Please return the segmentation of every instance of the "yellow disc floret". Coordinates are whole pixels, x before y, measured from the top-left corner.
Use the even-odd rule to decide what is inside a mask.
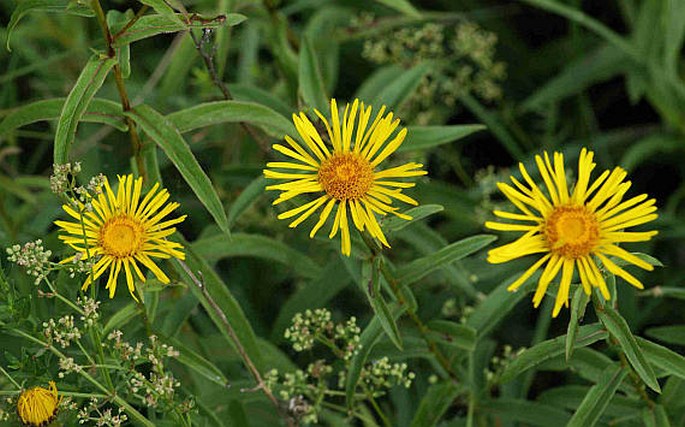
[[[122,216],[114,217],[105,222],[100,231],[99,240],[105,254],[118,258],[128,257],[137,253],[145,237],[145,231],[140,222],[123,214]]]
[[[373,170],[369,162],[359,154],[351,152],[336,154],[322,162],[318,172],[318,179],[325,192],[330,196],[338,200],[356,200],[362,198],[368,191],[373,183]]]
[[[544,234],[547,241],[552,252],[567,258],[576,259],[589,255],[597,245],[599,241],[600,229],[600,225],[596,218],[595,214],[591,212],[584,206],[559,206],[553,211],[545,221]]]
[[[55,382],[49,381],[49,390],[42,387],[36,387],[23,391],[20,395],[17,402],[17,413],[21,421],[25,425],[35,427],[44,426],[48,425],[55,418],[59,402],[58,394]]]

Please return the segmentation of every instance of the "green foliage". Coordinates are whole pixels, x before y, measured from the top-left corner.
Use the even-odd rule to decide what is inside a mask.
[[[605,8],[558,0],[463,2],[410,0],[343,1],[275,0],[252,1],[212,0],[11,0],[0,2],[0,36],[6,48],[0,51],[0,402],[0,426],[18,425],[17,402],[20,392],[55,380],[61,401],[54,425],[234,426],[550,426],[677,426],[685,424],[685,329],[682,246],[685,229],[685,59],[685,2],[658,0],[608,1]],[[568,305],[552,320],[549,300],[559,292],[559,277],[551,282],[539,310],[529,303],[543,272],[534,273],[514,293],[507,289],[540,255],[495,265],[487,250],[511,242],[512,233],[484,234],[493,210],[511,212],[512,205],[499,196],[498,183],[521,177],[518,162],[533,170],[534,156],[545,150],[564,152],[568,182],[576,182],[578,153],[583,146],[593,151],[600,170],[621,166],[631,178],[623,200],[645,193],[657,199],[659,219],[639,231],[659,230],[652,240],[626,243],[625,248],[654,271],[640,271],[618,255],[610,260],[646,285],[638,290],[601,266],[611,297],[607,301],[595,287],[586,295],[579,272],[573,277]],[[276,149],[295,150],[283,137],[302,141],[291,115],[306,112],[326,145],[330,136],[312,110],[328,115],[331,97],[341,110],[356,98],[400,121],[390,140],[406,127],[406,140],[374,172],[410,163],[421,164],[429,175],[400,179],[396,187],[417,201],[394,199],[388,215],[375,214],[389,247],[356,226],[350,215],[352,256],[340,255],[340,236],[308,236],[320,213],[290,227],[276,217],[312,201],[314,192],[275,203],[265,164],[285,161]],[[66,261],[83,242],[66,244],[54,221],[90,221],[98,181],[130,173],[144,177],[143,194],[157,181],[169,191],[169,202],[179,202],[174,216],[188,215],[164,239],[183,244],[184,260],[163,253],[155,259],[171,283],[144,269],[145,282],[126,263],[112,268],[86,290],[80,288],[102,255]],[[135,282],[133,301],[122,289],[110,300],[104,285],[115,267]],[[82,216],[69,219],[62,205]],[[531,177],[547,193],[543,177]],[[323,230],[337,220],[334,209]],[[88,237],[102,243],[104,231]]]

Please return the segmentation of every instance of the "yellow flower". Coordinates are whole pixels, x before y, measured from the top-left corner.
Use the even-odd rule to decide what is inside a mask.
[[[58,397],[58,392],[54,381],[49,381],[49,389],[38,387],[23,391],[20,395],[17,402],[17,412],[21,422],[25,425],[35,427],[48,425],[55,418],[60,399]]]
[[[269,162],[264,172],[266,178],[289,181],[284,183],[267,186],[266,190],[279,190],[282,194],[272,203],[275,205],[300,195],[309,193],[318,195],[314,200],[278,215],[279,220],[296,217],[289,225],[292,229],[323,207],[318,220],[310,232],[310,239],[321,228],[337,205],[333,225],[328,238],[332,238],[341,230],[341,252],[349,257],[351,250],[349,224],[350,220],[358,230],[367,231],[389,248],[388,243],[376,218],[376,214],[383,216],[390,213],[405,219],[412,219],[393,206],[393,198],[412,205],[418,204],[415,200],[401,193],[403,189],[414,187],[414,183],[401,182],[394,179],[425,175],[420,163],[412,163],[377,171],[378,166],[401,145],[408,131],[403,128],[388,142],[400,123],[391,112],[384,116],[386,106],[382,107],[369,126],[372,108],[357,100],[345,106],[342,121],[334,98],[330,103],[331,123],[319,111],[314,110],[325,126],[326,134],[320,133],[305,114],[293,115],[293,121],[304,145],[285,135],[287,145],[275,144],[273,148],[297,162]]]
[[[657,218],[655,199],[646,200],[648,196],[643,194],[621,202],[631,185],[630,181],[623,182],[628,172],[619,167],[604,171],[594,182],[590,183],[590,175],[596,165],[593,161],[594,153],[583,148],[579,156],[578,179],[571,193],[565,175],[563,154],[555,152],[552,163],[547,153],[535,157],[536,163],[546,187],[546,195],[531,178],[523,164],[518,164],[526,185],[511,177],[515,188],[505,183],[498,183],[498,187],[521,213],[512,213],[495,210],[494,214],[501,218],[525,222],[521,223],[485,222],[486,227],[496,230],[526,232],[515,241],[489,251],[487,260],[491,263],[501,263],[532,254],[545,254],[507,288],[511,291],[516,290],[536,271],[547,263],[541,275],[533,298],[534,306],[538,307],[549,285],[561,270],[561,280],[553,312],[555,318],[563,305],[568,306],[569,289],[576,268],[585,293],[589,295],[593,286],[598,287],[604,298],[609,299],[610,295],[603,277],[596,263],[598,258],[609,272],[619,276],[637,288],[643,289],[642,283],[608,258],[607,255],[616,257],[647,270],[653,270],[652,265],[619,247],[617,243],[646,241],[656,235],[658,231],[628,232],[624,229],[652,221]]]
[[[177,202],[166,203],[170,194],[157,183],[152,188],[141,200],[142,178],[134,179],[130,174],[126,176],[119,176],[119,184],[116,197],[105,177],[104,190],[91,200],[92,210],[88,210],[79,202],[63,205],[63,210],[77,221],[54,221],[66,234],[58,237],[78,252],[75,256],[65,259],[63,263],[92,258],[96,259],[91,273],[83,285],[84,290],[109,268],[109,275],[106,287],[109,291],[110,298],[114,298],[119,274],[123,269],[130,294],[137,301],[132,271],[144,283],[145,278],[137,263],[146,267],[163,283],[170,283],[169,277],[155,264],[152,258],[166,259],[171,258],[184,259],[183,246],[165,239],[177,230],[172,226],[185,220],[186,215],[173,219],[161,221],[179,206]],[[73,207],[78,204],[82,209],[82,214]]]

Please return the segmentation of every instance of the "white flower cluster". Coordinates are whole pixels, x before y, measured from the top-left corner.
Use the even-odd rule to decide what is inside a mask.
[[[51,268],[51,264],[49,260],[52,255],[52,251],[44,249],[42,240],[39,239],[34,242],[29,242],[21,246],[17,244],[5,249],[8,255],[8,260],[26,269],[28,274],[35,277],[35,285],[39,284],[44,279]]]
[[[82,335],[79,329],[75,324],[73,315],[66,315],[60,318],[59,318],[57,322],[53,319],[50,319],[42,324],[43,328],[43,334],[50,343],[56,342],[63,348],[68,347],[72,342],[80,339]]]
[[[100,427],[108,426],[109,427],[120,427],[125,424],[128,419],[127,415],[123,413],[125,409],[119,407],[116,414],[113,413],[113,409],[111,408],[102,409],[100,402],[96,398],[92,398],[85,407],[78,411],[77,417],[80,424],[94,425]]]
[[[98,321],[100,316],[99,311],[100,302],[86,296],[82,298],[81,297],[77,298],[77,305],[83,309],[84,313],[81,317],[81,319],[84,323],[86,327],[93,327]]]
[[[70,357],[66,357],[59,360],[59,367],[60,371],[58,374],[58,378],[64,378],[67,374],[72,373],[77,373],[82,371],[83,367],[76,363],[74,359]]]
[[[73,183],[72,184],[73,177],[82,171],[80,162],[76,162],[72,165],[71,163],[61,164],[53,164],[53,173],[50,178],[50,183],[51,191],[55,194],[64,194],[69,190]]]

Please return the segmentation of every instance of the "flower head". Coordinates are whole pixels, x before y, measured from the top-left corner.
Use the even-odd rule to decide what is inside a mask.
[[[33,427],[46,426],[55,418],[59,403],[58,392],[54,381],[49,381],[49,390],[42,387],[36,387],[23,391],[20,395],[17,401],[17,414],[24,425]]]
[[[357,100],[345,106],[341,122],[335,98],[331,102],[331,123],[319,111],[314,110],[325,126],[325,134],[319,131],[305,114],[293,115],[294,124],[304,144],[296,141],[289,136],[285,136],[286,145],[276,144],[272,148],[291,158],[296,162],[269,162],[264,172],[266,178],[284,180],[288,182],[268,186],[266,190],[279,190],[282,194],[272,203],[275,205],[303,194],[316,194],[315,199],[278,215],[279,219],[295,218],[289,226],[294,228],[322,207],[318,221],[309,233],[311,238],[322,227],[335,208],[334,223],[328,238],[332,238],[341,231],[341,252],[349,257],[351,251],[349,226],[350,220],[359,231],[367,230],[373,236],[389,247],[376,216],[391,213],[405,219],[412,219],[393,206],[393,198],[412,205],[419,203],[402,193],[402,189],[414,187],[415,183],[401,182],[394,179],[425,175],[421,164],[414,162],[378,171],[378,166],[401,145],[408,130],[402,129],[390,140],[399,124],[399,119],[393,120],[393,113],[385,114],[385,105],[370,123],[372,108]]]
[[[145,279],[138,263],[151,270],[158,280],[165,284],[170,282],[169,278],[155,263],[152,259],[185,258],[182,245],[165,239],[177,230],[172,226],[183,221],[186,215],[167,220],[163,220],[180,205],[176,202],[166,203],[170,194],[157,183],[152,188],[141,200],[142,178],[135,179],[130,175],[120,176],[118,190],[115,195],[105,177],[103,185],[105,190],[100,192],[91,200],[92,210],[85,209],[83,203],[73,200],[71,204],[63,204],[63,210],[77,221],[76,222],[58,221],[54,223],[67,233],[59,236],[62,241],[77,251],[76,255],[64,260],[63,263],[92,258],[96,260],[89,276],[83,284],[83,290],[109,269],[109,274],[106,288],[111,299],[115,294],[118,277],[123,268],[130,293],[136,301],[133,273],[144,283]]]
[[[589,176],[596,165],[593,161],[594,153],[583,148],[580,153],[577,182],[571,192],[566,179],[563,155],[555,151],[552,161],[546,151],[543,158],[536,155],[535,160],[547,190],[546,195],[531,178],[523,164],[518,164],[526,185],[511,177],[514,187],[505,183],[498,183],[498,187],[518,209],[520,213],[493,211],[496,216],[520,223],[486,222],[486,227],[496,230],[526,232],[515,241],[489,251],[487,260],[492,263],[501,263],[532,254],[545,254],[507,288],[512,291],[517,289],[536,271],[546,263],[533,298],[534,306],[538,307],[549,285],[561,271],[561,280],[553,312],[555,318],[563,305],[568,305],[569,288],[576,268],[585,293],[590,294],[592,287],[598,287],[605,299],[610,299],[610,293],[596,262],[600,260],[602,264],[609,272],[619,276],[637,288],[643,289],[642,283],[607,257],[613,256],[647,270],[652,270],[653,266],[618,246],[619,243],[647,241],[656,235],[657,231],[629,232],[624,229],[652,221],[657,218],[655,200],[644,194],[622,201],[623,197],[631,186],[631,181],[623,181],[628,173],[620,167],[605,171],[592,183]]]

